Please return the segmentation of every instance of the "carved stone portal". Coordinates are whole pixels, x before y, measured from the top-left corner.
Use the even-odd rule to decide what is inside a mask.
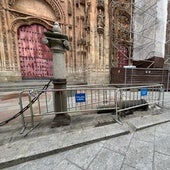
[[[100,72],[107,75],[102,81],[105,80],[108,82],[109,72],[108,68],[109,60],[109,48],[104,48],[104,45],[108,47],[109,45],[108,29],[105,29],[106,20],[104,19],[108,18],[107,6],[109,1],[75,0],[70,0],[66,1],[60,0],[45,0],[41,1],[37,0],[9,0],[5,1],[0,1],[0,6],[4,8],[0,8],[0,81],[15,81],[25,79],[49,78],[52,76],[51,71],[52,66],[50,57],[48,57],[48,49],[43,48],[43,45],[38,42],[41,37],[43,30],[51,30],[54,22],[57,21],[60,25],[62,32],[68,35],[71,46],[71,50],[65,54],[66,58],[66,64],[68,75],[68,81],[73,84],[82,83],[99,83],[101,79],[96,76]],[[47,54],[45,58],[42,53]],[[97,31],[97,36],[95,35]]]
[[[132,44],[133,35],[131,32],[131,14],[133,9],[131,8],[131,4],[132,5],[130,0],[121,0],[121,2],[116,1],[112,4],[111,8],[112,6],[110,17],[110,31],[112,35],[111,37],[112,37],[111,43],[112,47],[110,51],[111,65],[111,67],[122,67],[126,65],[131,64]]]

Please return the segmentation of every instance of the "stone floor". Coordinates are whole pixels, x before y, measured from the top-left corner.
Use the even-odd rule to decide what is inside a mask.
[[[169,111],[170,107],[170,93],[166,91],[165,96],[164,109],[158,110],[152,110],[152,112],[128,117],[122,120],[122,124],[115,123],[112,115],[110,114],[97,115],[96,117],[86,114],[82,118],[74,116],[71,126],[50,129],[50,124],[52,117],[46,117],[37,128],[30,132],[30,134],[24,137],[19,133],[22,127],[20,123],[16,125],[15,121],[6,126],[0,127],[0,154],[0,169],[4,168],[5,169],[18,170],[23,169],[25,170],[30,169],[37,170],[39,169],[44,170],[51,169],[60,170],[64,169],[71,170],[95,170],[97,169],[106,170],[170,170],[170,115]],[[3,103],[3,109],[0,107],[0,115],[4,114],[3,110],[5,107],[9,114],[14,111],[14,112],[19,108],[15,107],[16,99],[14,98],[7,103]],[[0,117],[2,119],[7,116],[5,115]]]
[[[27,161],[23,163],[7,168],[5,169],[12,170],[22,170],[20,169],[28,170],[32,169],[35,170],[53,170],[51,169],[60,170],[64,169],[71,170],[97,170],[95,169],[104,170],[170,170],[170,122],[160,124],[152,127],[122,135],[118,137],[114,137],[109,139],[87,144],[63,151],[58,153],[52,153],[49,155],[42,158],[40,156],[38,159]],[[44,138],[44,145],[39,146],[43,149],[48,146]],[[37,149],[33,143],[29,150]],[[71,135],[68,140],[72,141],[74,135]],[[49,136],[49,141],[53,140],[53,136]],[[79,136],[81,142],[81,137],[85,137],[82,135]],[[36,140],[37,144],[39,142],[38,137]],[[62,137],[57,139],[62,141]]]

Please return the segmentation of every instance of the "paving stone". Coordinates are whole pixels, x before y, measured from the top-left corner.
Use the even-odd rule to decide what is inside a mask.
[[[120,169],[123,170],[138,170],[136,168],[126,165],[122,165],[124,166]]]
[[[51,153],[52,152],[58,152],[62,150],[69,149],[74,148],[72,147],[77,147],[83,144],[94,141],[103,140],[108,137],[111,137],[121,135],[128,133],[130,132],[121,125],[115,123],[115,124],[108,125],[106,126],[98,127],[91,129],[91,128],[74,132],[68,133],[61,133],[44,136],[39,137],[35,138],[31,138],[20,141],[7,144],[0,147],[0,152],[2,153],[0,156],[0,166],[8,165],[8,162],[12,162],[10,161],[16,162],[20,161],[24,159],[31,159],[31,157],[37,158],[40,154],[41,156],[44,154],[46,155]]]
[[[154,170],[169,170],[170,168],[170,156],[159,153],[156,152],[154,158]]]
[[[129,135],[124,135],[119,137],[110,139],[105,142],[104,147],[116,152],[121,153],[119,154],[123,154],[125,155],[128,149],[129,144],[131,139],[133,135],[134,134],[127,134]]]
[[[96,156],[103,146],[105,144],[102,142],[97,143],[88,145],[72,150],[69,151],[66,158],[72,162],[73,162],[84,169],[88,169],[87,168],[92,161]]]
[[[166,122],[168,123],[159,124],[161,125],[155,127],[156,129],[156,135],[159,135],[160,133],[163,134],[161,133],[170,134],[170,122]]]
[[[166,122],[170,121],[170,114],[167,112],[163,112],[163,113],[155,115],[149,115],[141,117],[132,118],[128,120],[127,119],[128,124],[130,124],[137,130],[139,130],[150,127],[151,126],[152,126]]]
[[[152,127],[138,131],[135,133],[134,134],[134,138],[135,138],[142,141],[148,142],[152,142],[153,144],[154,140],[155,132],[155,127]]]
[[[155,136],[155,151],[169,155],[170,155],[170,135],[161,133],[160,134]]]
[[[131,142],[130,146],[127,152],[124,163],[130,166],[134,167],[139,170],[152,170],[153,154],[153,144],[149,142],[146,142],[138,140],[135,138],[133,138]]]
[[[69,162],[70,161],[64,160],[56,167],[53,168],[56,170],[82,170],[82,169],[78,167],[74,164]]]
[[[88,170],[120,170],[124,157],[124,156],[118,153],[116,153],[105,148],[103,148],[99,153],[95,159],[93,161],[88,168]]]
[[[62,153],[53,155],[43,158],[31,161],[21,164],[8,168],[4,169],[7,170],[49,170],[56,169],[56,168],[60,162],[62,162],[65,158],[67,154],[66,152]]]
[[[46,136],[22,139],[22,140],[0,146],[0,164],[13,160],[18,165],[5,169],[12,170],[32,170],[56,169],[59,170],[79,170],[83,169],[92,170],[108,170],[146,170],[152,170],[153,166],[155,170],[169,170],[170,164],[170,123],[160,124],[161,123],[169,121],[170,117],[169,110],[163,110],[163,113],[158,115],[149,115],[128,120],[131,123],[140,131],[132,132],[135,134],[130,134],[112,139],[112,137],[129,133],[128,129],[118,124],[113,124],[96,128],[92,127],[85,129],[81,129],[74,131],[69,130],[69,126],[65,132],[63,129],[55,130],[54,128],[52,133]],[[20,164],[16,161],[31,157],[35,157],[36,159],[32,161],[24,160],[28,162]],[[36,157],[37,154],[47,154],[42,158]],[[3,139],[4,135],[0,134],[0,138]],[[5,130],[2,127],[0,133]],[[154,124],[159,124],[152,128]],[[48,152],[52,156],[47,156]],[[50,132],[47,129],[46,134]],[[154,140],[154,134],[155,136],[155,143]],[[151,128],[143,129],[147,127]],[[17,136],[15,134],[11,136]],[[58,133],[51,134],[55,132]],[[55,151],[54,153],[50,151]]]

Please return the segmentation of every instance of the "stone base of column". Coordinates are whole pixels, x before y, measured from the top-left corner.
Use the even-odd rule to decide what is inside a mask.
[[[51,125],[51,128],[53,128],[57,127],[70,125],[71,121],[71,119],[70,114],[69,116],[66,112],[65,114],[56,114]]]

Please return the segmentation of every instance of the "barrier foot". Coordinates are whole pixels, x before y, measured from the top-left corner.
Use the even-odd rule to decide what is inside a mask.
[[[26,129],[26,127],[23,127],[20,132],[20,134],[23,134]]]
[[[38,126],[39,126],[40,123],[37,124],[26,132],[23,136],[24,137],[25,137],[33,130]]]
[[[123,125],[122,121],[120,120],[119,116],[115,115],[113,115],[113,118],[118,124]]]

